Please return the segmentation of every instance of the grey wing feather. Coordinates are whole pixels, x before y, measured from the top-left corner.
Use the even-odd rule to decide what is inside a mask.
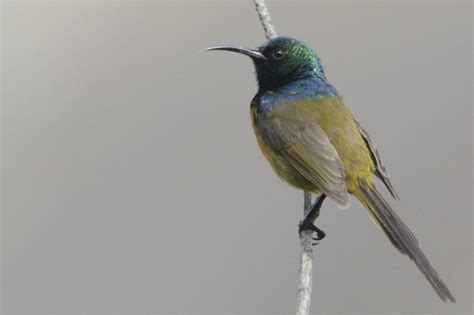
[[[394,199],[399,200],[398,194],[395,190],[394,186],[392,184],[385,166],[382,160],[374,143],[371,139],[368,133],[356,119],[354,120],[358,128],[360,133],[364,139],[369,150],[371,154],[371,156],[376,168],[374,173],[384,184]]]
[[[349,197],[345,183],[345,174],[343,164],[337,152],[330,142],[323,129],[315,122],[309,122],[301,117],[294,116],[292,117],[283,119],[276,117],[266,119],[260,122],[259,127],[266,142],[270,145],[289,161],[290,164],[304,177],[311,182],[326,195],[332,199],[342,208],[348,207],[350,203]]]

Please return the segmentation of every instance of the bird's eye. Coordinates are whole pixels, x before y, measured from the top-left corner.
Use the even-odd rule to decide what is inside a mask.
[[[283,58],[285,54],[283,50],[279,49],[276,49],[276,50],[272,52],[272,55],[274,59],[278,60]]]

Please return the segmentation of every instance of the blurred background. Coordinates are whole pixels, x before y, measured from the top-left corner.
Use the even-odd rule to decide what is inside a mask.
[[[261,154],[250,126],[249,103],[256,91],[252,63],[241,55],[198,51],[216,44],[261,45],[265,38],[251,1],[3,1],[1,23],[2,188],[1,265],[2,313],[294,313],[300,248],[296,225],[302,217],[302,193],[279,181]],[[422,243],[425,252],[457,298],[457,304],[443,304],[410,260],[398,254],[355,200],[348,211],[338,210],[332,202],[325,203],[318,224],[328,236],[316,249],[312,313],[343,313],[472,313],[472,3],[468,1],[267,1],[278,34],[290,35],[308,42],[321,57],[328,76],[376,142],[402,200],[395,206]]]

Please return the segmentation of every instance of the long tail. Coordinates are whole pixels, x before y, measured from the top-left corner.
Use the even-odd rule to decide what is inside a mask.
[[[425,276],[428,281],[441,299],[446,302],[448,300],[455,303],[455,299],[447,287],[422,251],[416,238],[407,226],[402,220],[394,211],[388,203],[372,184],[368,184],[364,182],[360,182],[359,189],[353,193],[357,198],[369,212],[385,233],[393,245],[402,253],[410,257],[415,263],[418,268]]]

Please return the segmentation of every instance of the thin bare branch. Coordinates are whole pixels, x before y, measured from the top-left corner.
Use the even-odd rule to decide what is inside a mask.
[[[312,284],[312,267],[313,257],[312,236],[313,232],[309,230],[306,230],[300,233],[301,255],[301,259],[299,271],[298,291],[297,298],[297,306],[296,315],[309,315],[310,311]],[[311,195],[305,192],[304,195],[304,218],[306,216],[312,206]]]
[[[254,0],[254,1],[258,15],[265,32],[266,38],[269,40],[273,38],[277,37],[276,31],[272,23],[272,21],[264,0]]]

